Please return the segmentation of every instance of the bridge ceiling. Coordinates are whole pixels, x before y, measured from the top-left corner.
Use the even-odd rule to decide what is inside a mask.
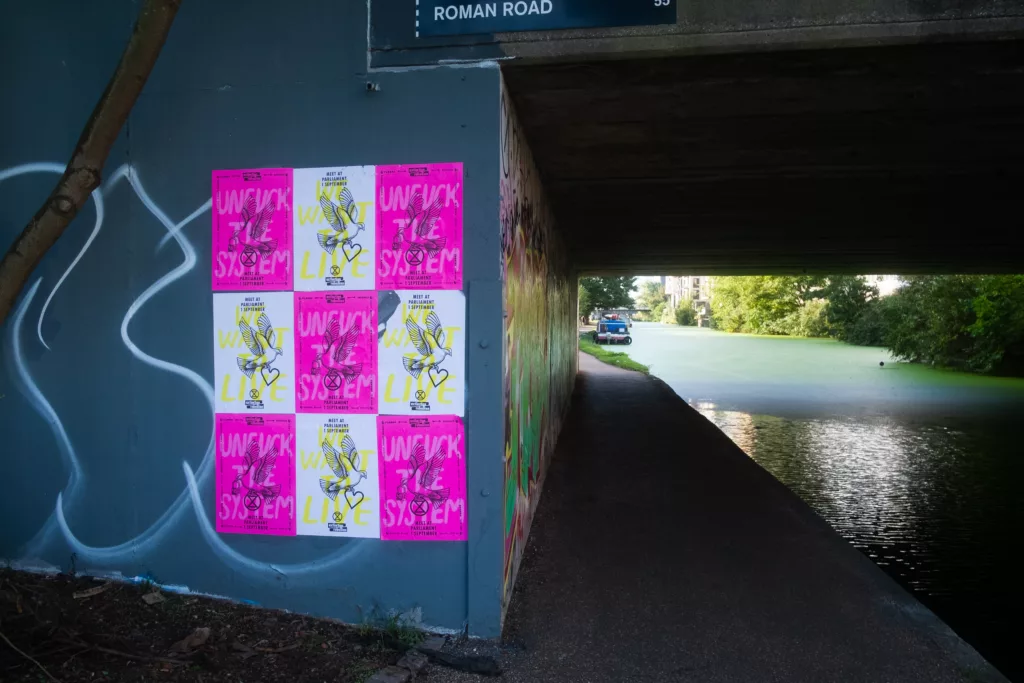
[[[1024,183],[1024,42],[1007,41],[970,44],[943,44],[568,63],[506,65],[503,72],[563,232],[581,273],[692,271],[709,274],[755,272],[1024,272],[1020,248]]]

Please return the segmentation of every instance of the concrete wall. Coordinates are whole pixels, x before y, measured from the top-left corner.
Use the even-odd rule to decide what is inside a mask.
[[[502,499],[501,291],[498,210],[500,78],[494,65],[367,74],[367,9],[365,1],[184,2],[163,54],[105,169],[106,184],[40,265],[3,331],[0,376],[0,427],[6,494],[0,498],[0,556],[21,564],[137,576],[265,605],[358,621],[371,610],[417,610],[427,624],[495,636],[501,623]],[[412,543],[302,537],[221,536],[212,531],[213,511],[209,172],[218,168],[465,162],[465,274],[468,316],[469,543]],[[0,244],[7,245],[45,198],[125,46],[139,4],[124,0],[87,3],[67,1],[9,4],[0,23],[1,90],[5,104],[0,119]],[[367,92],[367,79],[380,84],[380,92]]]
[[[501,143],[501,220],[503,256],[505,327],[504,345],[505,447],[505,536],[503,607],[508,606],[544,480],[570,400],[577,367],[577,284],[542,186],[540,175],[508,94],[503,83]]]

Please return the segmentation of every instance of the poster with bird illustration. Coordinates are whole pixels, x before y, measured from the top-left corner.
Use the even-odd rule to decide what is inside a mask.
[[[376,415],[301,414],[296,416],[296,436],[297,464],[296,468],[297,534],[343,537],[380,538],[378,455]]]
[[[380,308],[378,323],[379,344],[378,353],[378,413],[384,415],[464,415],[465,377],[465,297],[461,291],[407,291],[379,292]]]
[[[395,289],[462,290],[463,279],[463,165],[459,163],[377,166],[377,287],[382,290]]]
[[[372,414],[377,412],[378,329],[377,318],[378,298],[376,292],[315,292],[317,293],[294,293],[296,358],[295,375],[297,379],[296,408],[298,413],[343,413]]]
[[[216,486],[216,527],[217,532],[271,535],[296,535],[295,466],[295,415],[239,415],[217,414],[215,418]]]
[[[212,239],[212,291],[278,291],[291,289],[293,276],[292,213],[292,168],[216,170],[212,175]]]
[[[462,419],[452,416],[434,416],[412,417],[378,416],[381,516],[381,539],[386,540],[467,541],[467,520],[465,434]]]
[[[357,290],[374,290],[376,281],[375,244],[376,237],[375,184],[375,166],[356,166],[294,169],[294,211],[293,222],[295,265],[294,291]]]
[[[295,412],[295,365],[293,292],[213,293],[214,333],[215,408],[218,413],[288,414]]]

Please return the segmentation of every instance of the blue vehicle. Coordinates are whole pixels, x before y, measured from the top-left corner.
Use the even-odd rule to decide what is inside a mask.
[[[632,339],[629,334],[627,322],[619,320],[602,320],[598,322],[597,328],[593,333],[593,339],[595,343],[608,343],[613,344],[617,343],[628,344],[632,344]]]

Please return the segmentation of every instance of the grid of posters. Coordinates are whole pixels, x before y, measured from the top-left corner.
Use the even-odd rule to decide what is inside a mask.
[[[216,527],[219,532],[293,536],[299,535],[429,541],[467,540],[465,432],[466,305],[463,291],[463,164],[443,164],[223,170],[212,173],[213,241],[211,276],[213,294],[216,412]]]
[[[295,293],[295,329],[298,388],[297,413],[335,413],[356,414],[375,413],[377,401],[377,357],[378,353],[377,324],[377,295],[373,292]]]

